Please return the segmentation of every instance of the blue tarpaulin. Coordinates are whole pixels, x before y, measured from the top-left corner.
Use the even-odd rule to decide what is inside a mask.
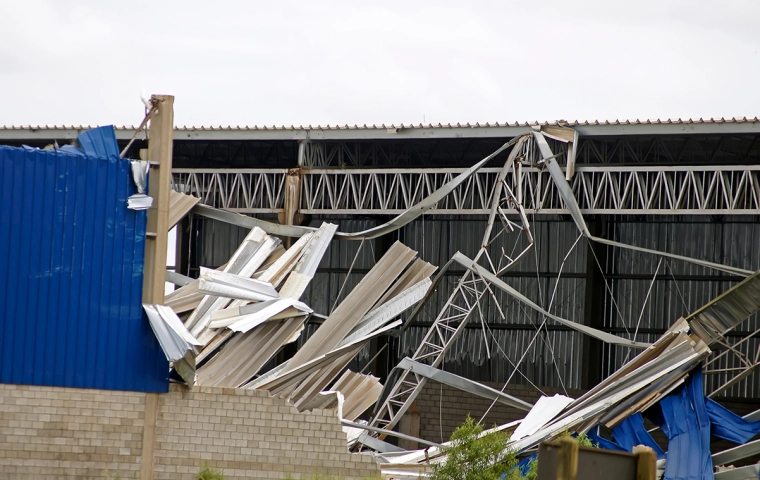
[[[739,444],[747,443],[751,439],[760,432],[760,421],[748,421],[711,399],[707,398],[705,406],[712,425],[711,431],[714,436]]]
[[[616,443],[603,437],[599,433],[599,425],[590,430],[587,434],[592,443],[599,446],[599,448],[616,451],[630,451]]]
[[[706,480],[714,478],[710,446],[710,435],[740,444],[746,443],[760,432],[760,421],[748,421],[714,401],[704,396],[701,366],[692,371],[682,387],[671,393],[652,408],[645,412],[646,416],[662,429],[669,440],[667,453],[663,452],[645,428],[642,415],[637,413],[627,418],[613,430],[614,442],[600,436],[597,427],[588,432],[588,437],[602,448],[620,451],[632,451],[633,446],[646,445],[652,448],[659,458],[666,458],[664,480]]]
[[[690,374],[683,387],[671,393],[659,402],[663,420],[661,427],[669,440],[665,467],[664,480],[710,480],[714,478],[710,447],[710,421],[705,406],[705,400],[702,383],[702,374],[701,367],[697,367]]]
[[[631,452],[634,447],[638,445],[644,445],[653,449],[656,454],[658,459],[665,458],[665,453],[653,439],[644,426],[644,420],[641,413],[635,413],[621,422],[620,424],[613,429],[613,435],[618,445],[627,451]]]
[[[730,411],[716,402],[704,396],[701,366],[691,372],[683,387],[667,396],[659,404],[661,416],[661,426],[669,441],[664,480],[677,480],[714,479],[713,468],[709,445],[711,433],[716,436],[743,445],[760,431],[760,422],[748,421]],[[657,423],[656,413],[652,418]]]

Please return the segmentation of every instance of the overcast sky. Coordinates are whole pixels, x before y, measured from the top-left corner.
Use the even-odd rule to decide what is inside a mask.
[[[734,116],[760,116],[760,1],[518,1],[328,1],[70,1],[6,0],[0,3],[0,124],[138,124],[143,116],[140,92],[175,94],[177,125],[346,124],[503,121]]]

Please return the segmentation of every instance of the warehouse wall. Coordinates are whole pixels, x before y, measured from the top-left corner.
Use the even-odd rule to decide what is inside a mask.
[[[333,411],[323,410],[301,413],[281,399],[269,398],[265,392],[203,387],[192,392],[175,385],[168,394],[158,394],[0,384],[0,479],[50,479],[63,477],[110,479],[139,479],[144,447],[153,453],[155,480],[191,479],[206,462],[211,467],[224,469],[227,479],[282,479],[289,473],[295,478],[317,474],[348,479],[374,477],[380,475],[375,460],[368,456],[348,453],[346,446],[346,438]]]
[[[156,392],[166,392],[168,388],[168,363],[142,309],[142,291],[147,212],[127,209],[128,196],[137,193],[129,160],[120,158],[111,129],[113,151],[107,158],[43,150],[33,151],[0,146],[0,200],[5,208],[0,209],[0,308],[0,382],[18,384]],[[94,143],[105,144],[108,139],[104,136]]]

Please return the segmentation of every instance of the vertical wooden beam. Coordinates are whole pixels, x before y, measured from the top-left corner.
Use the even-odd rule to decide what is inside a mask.
[[[284,190],[284,211],[278,214],[278,220],[281,225],[300,225],[305,218],[298,212],[300,208],[301,188],[301,172],[300,168],[289,168],[285,181]],[[285,248],[289,248],[292,245],[293,241],[289,236],[284,243]]]
[[[636,480],[655,480],[657,472],[656,469],[656,453],[649,447],[641,445],[634,447],[632,453],[636,455],[637,466],[636,471]]]
[[[557,440],[560,448],[558,459],[556,480],[575,480],[576,478],[578,466],[578,456],[579,446],[576,440],[569,436],[565,436]]]
[[[399,423],[399,432],[418,438],[420,437],[420,409],[414,401],[406,413],[402,417]],[[398,441],[398,447],[408,450],[414,450],[419,448],[418,442],[401,438]]]
[[[149,178],[149,194],[153,199],[153,204],[148,213],[143,290],[143,303],[163,304],[166,278],[166,262],[168,238],[169,203],[169,193],[171,182],[174,118],[173,105],[175,97],[168,95],[152,95],[151,102],[155,108],[150,119],[148,151],[148,160],[158,163],[152,166]]]

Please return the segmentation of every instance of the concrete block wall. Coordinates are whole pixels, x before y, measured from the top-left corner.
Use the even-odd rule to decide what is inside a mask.
[[[454,430],[464,422],[468,414],[477,421],[486,411],[493,401],[436,382],[428,381],[416,401],[420,411],[420,437],[427,440],[437,442],[448,441]],[[488,427],[498,424],[503,424],[524,418],[527,412],[498,403],[489,412],[483,423]],[[533,404],[540,398],[541,393],[530,385],[509,385],[503,392]],[[562,388],[540,387],[550,397],[556,393],[565,394]],[[568,395],[573,398],[577,398],[586,392],[579,390],[568,390]],[[497,390],[502,390],[503,384],[484,382],[483,383]]]
[[[289,473],[295,478],[311,476],[315,474],[345,478],[379,477],[379,470],[372,456],[349,453],[346,446],[346,435],[342,430],[335,411],[316,409],[308,413],[299,413],[295,407],[278,398],[271,398],[266,392],[260,391],[201,387],[191,391],[178,388],[168,395],[160,396],[156,427],[155,480],[190,479],[203,462],[224,470],[228,479],[282,478]]]
[[[62,478],[137,479],[146,461],[156,480],[191,480],[203,464],[223,469],[228,479],[282,479],[289,473],[294,478],[310,477],[315,474],[353,479],[379,476],[379,470],[373,458],[367,455],[352,454],[347,451],[345,436],[333,411],[323,410],[301,413],[283,400],[269,397],[265,392],[212,388],[202,388],[191,391],[175,385],[167,395],[0,384],[0,479],[57,479]]]

